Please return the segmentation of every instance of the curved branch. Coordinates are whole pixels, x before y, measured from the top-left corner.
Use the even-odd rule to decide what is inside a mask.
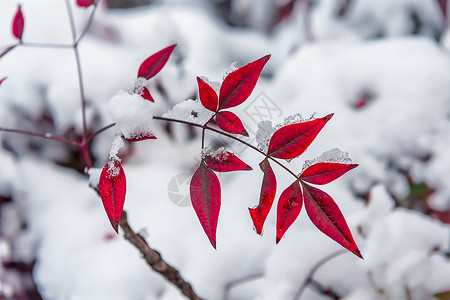
[[[177,287],[188,299],[197,300],[202,300],[194,291],[191,285],[183,279],[177,270],[165,262],[158,251],[152,249],[144,239],[143,237],[133,231],[128,222],[126,210],[122,212],[119,224],[124,232],[124,237],[139,250],[143,258],[152,269],[160,274]]]
[[[35,132],[21,130],[17,129],[13,129],[0,127],[0,131],[4,132],[13,133],[31,136],[46,139],[57,141],[75,146],[79,146],[79,143],[62,137],[51,135],[53,134],[47,133],[44,134]]]

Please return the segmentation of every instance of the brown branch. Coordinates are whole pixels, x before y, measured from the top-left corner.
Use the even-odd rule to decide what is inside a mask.
[[[122,212],[119,225],[124,232],[124,237],[139,250],[143,258],[152,269],[160,274],[177,287],[188,299],[201,300],[201,299],[193,290],[191,285],[183,279],[177,270],[165,262],[158,251],[153,250],[144,239],[143,237],[133,231],[128,222],[126,210]]]

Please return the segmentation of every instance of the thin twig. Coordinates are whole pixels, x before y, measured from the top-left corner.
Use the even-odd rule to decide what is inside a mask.
[[[238,285],[240,285],[259,279],[263,277],[264,275],[264,273],[262,272],[260,273],[253,274],[242,278],[228,282],[224,287],[224,292],[222,298],[222,300],[228,300],[229,296],[229,293],[231,289]]]
[[[85,35],[88,31],[94,19],[94,16],[98,5],[98,1],[96,1],[93,6],[93,8],[91,12],[88,20],[82,32],[74,44],[75,47],[78,47],[77,46],[82,39],[83,39]]]
[[[124,232],[124,237],[139,250],[143,258],[152,269],[160,274],[177,287],[188,299],[197,300],[201,300],[201,298],[195,293],[190,284],[183,279],[177,270],[165,262],[158,251],[151,248],[142,236],[134,232],[128,223],[126,210],[122,212],[119,225]]]
[[[78,142],[74,141],[62,137],[51,135],[53,134],[47,133],[44,134],[40,133],[34,132],[16,129],[6,128],[0,127],[0,131],[4,132],[13,133],[31,136],[46,139],[57,141],[76,146],[79,146]]]
[[[93,138],[104,131],[109,130],[107,129],[111,128],[115,126],[115,123],[111,124],[110,124],[102,128],[101,128],[95,132],[90,135],[87,139],[87,143],[88,142],[92,141]]]
[[[299,300],[304,291],[308,285],[312,283],[313,281],[317,283],[313,278],[314,275],[320,267],[321,267],[326,263],[335,258],[347,252],[346,250],[339,250],[337,251],[332,253],[318,261],[311,269],[307,276],[305,281],[302,284],[297,292],[294,297],[294,300]]]
[[[19,45],[25,46],[24,47],[43,48],[47,48],[66,49],[72,49],[73,47],[73,45],[65,44],[47,43],[41,43],[27,42],[23,42]]]

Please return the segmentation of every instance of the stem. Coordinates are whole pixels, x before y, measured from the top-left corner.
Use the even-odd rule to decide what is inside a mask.
[[[264,275],[264,273],[260,272],[262,273],[257,273],[235,280],[231,281],[226,284],[224,288],[224,292],[222,298],[222,300],[228,300],[230,291],[232,288],[238,285],[244,284],[252,281],[257,280],[263,277]]]
[[[143,237],[133,231],[127,220],[127,215],[126,211],[123,211],[119,224],[124,232],[124,238],[139,250],[143,258],[152,269],[160,274],[177,287],[188,299],[197,300],[202,300],[194,291],[191,285],[183,279],[177,270],[165,262],[158,251],[151,248],[150,247]]]
[[[293,172],[277,160],[271,156],[267,156],[267,154],[260,150],[256,147],[244,141],[239,138],[227,133],[211,127],[206,125],[202,125],[183,120],[173,119],[162,117],[154,116],[153,119],[184,124],[193,126],[201,128],[204,130],[209,130],[217,133],[239,142],[254,150],[259,153],[268,158],[280,166],[297,179],[298,179],[298,176]]]
[[[19,45],[21,45],[25,47],[44,48],[48,48],[67,49],[72,49],[73,47],[73,45],[66,44],[62,44],[44,43],[39,43],[27,42],[23,42]]]
[[[91,142],[93,138],[104,131],[105,131],[115,126],[115,123],[111,124],[110,124],[100,129],[93,133],[87,138],[86,142]]]
[[[35,132],[27,131],[16,129],[4,128],[0,127],[0,131],[12,133],[20,134],[37,137],[52,140],[57,141],[76,146],[79,146],[79,143],[62,137],[55,136],[49,133],[45,133],[45,134]]]
[[[95,12],[97,8],[98,1],[95,1],[94,5],[88,20],[82,32],[79,37],[74,44],[74,45],[76,48],[81,40],[82,40],[89,29],[94,19]]]

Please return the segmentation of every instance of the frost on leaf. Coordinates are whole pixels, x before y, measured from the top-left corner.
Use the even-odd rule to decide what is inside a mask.
[[[191,201],[194,209],[201,224],[213,247],[216,248],[216,232],[221,202],[221,193],[219,180],[214,172],[202,161],[199,167],[193,176],[190,185],[190,191]]]
[[[76,0],[76,2],[79,7],[83,7],[85,8],[90,6],[94,4],[95,2],[95,0]]]
[[[221,111],[216,114],[216,124],[224,131],[230,133],[243,135],[247,137],[249,136],[247,131],[245,129],[241,121],[234,113],[227,111]]]
[[[269,142],[275,130],[273,126],[271,121],[265,120],[267,121],[260,121],[258,125],[258,129],[256,133],[256,140],[258,149],[265,153],[267,153]]]
[[[219,172],[227,172],[245,170],[252,170],[252,168],[245,163],[232,153],[227,151],[222,147],[221,147],[216,150],[212,151],[205,149],[202,152],[202,157],[209,168],[210,168],[214,171]]]
[[[255,229],[258,234],[261,234],[264,223],[271,208],[276,192],[276,179],[273,171],[267,158],[260,163],[260,167],[264,174],[262,184],[259,203],[256,208],[249,208],[249,210]]]
[[[147,81],[146,79],[142,77],[137,77],[139,78],[135,79],[135,84],[134,93],[139,95],[143,98],[152,102],[154,102],[154,100],[146,86],[147,85]]]
[[[287,230],[297,218],[300,213],[302,206],[303,202],[303,198],[301,188],[298,180],[297,180],[283,191],[278,202],[277,209],[277,220],[276,243],[278,244],[284,234]]]
[[[324,126],[331,118],[334,114],[331,114],[324,117],[310,121],[283,126],[274,133],[270,141],[268,151],[268,155],[276,158],[287,159],[292,159],[297,157],[302,154],[313,141]]]
[[[227,75],[221,86],[219,96],[219,110],[236,106],[244,102],[249,97],[255,86],[263,68],[271,56],[267,55],[240,68]]]
[[[199,98],[203,106],[207,109],[211,111],[216,112],[217,110],[218,101],[218,97],[216,91],[209,84],[199,77],[197,77],[198,86],[199,90]]]
[[[151,103],[147,101],[137,94],[131,94],[126,92],[120,91],[117,95],[110,99],[108,104],[109,108],[109,112],[112,119],[116,124],[116,129],[118,134],[123,136],[126,140],[135,141],[146,139],[151,139],[155,138],[153,134],[152,111]]]
[[[126,192],[126,178],[120,162],[116,160],[110,160],[104,167],[101,173],[99,183],[99,191],[103,204],[104,208],[112,226],[117,233],[118,231],[118,227],[124,204]]]
[[[315,226],[322,232],[345,248],[359,257],[363,258],[354,240],[343,215],[342,214],[338,206],[330,196],[321,190],[303,183],[302,183],[305,208],[310,219]]]
[[[24,27],[24,18],[21,10],[21,6],[19,5],[13,19],[12,26],[12,32],[14,36],[15,37],[20,40],[22,40],[23,31]]]
[[[348,153],[339,149],[340,148],[334,148],[332,149],[324,152],[318,157],[312,160],[306,160],[303,166],[302,171],[302,172],[311,166],[318,163],[333,163],[346,164],[350,164],[353,162],[352,161],[349,157]]]
[[[205,124],[213,117],[214,113],[210,111],[203,107],[203,106],[199,101],[190,99],[180,103],[176,105],[169,111],[163,114],[163,117],[167,118],[172,119],[180,120],[190,122],[201,125]]]
[[[153,77],[164,67],[177,44],[174,44],[163,49],[157,52],[150,56],[143,62],[139,68],[137,77],[142,77],[148,79]]]

